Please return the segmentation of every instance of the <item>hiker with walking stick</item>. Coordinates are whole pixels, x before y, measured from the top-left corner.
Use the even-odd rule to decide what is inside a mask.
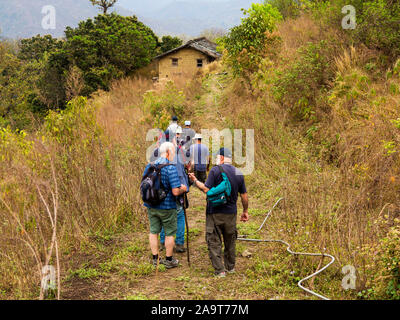
[[[151,249],[153,256],[153,265],[158,266],[159,262],[163,264],[169,269],[179,266],[179,261],[173,258],[173,250],[175,243],[174,237],[177,232],[177,207],[176,198],[185,194],[188,190],[186,186],[182,184],[179,178],[177,169],[173,162],[176,154],[176,146],[170,142],[164,142],[159,149],[160,157],[153,163],[146,166],[140,187],[142,199],[148,210],[148,214],[150,225],[150,231],[149,240]],[[158,237],[163,227],[165,231],[165,235],[166,259],[159,259]]]
[[[185,167],[185,163],[183,150],[181,145],[177,144],[175,139],[173,136],[171,142],[176,146],[176,155],[173,162],[176,167],[181,184],[186,186],[187,192],[180,196],[176,197],[177,203],[177,228],[175,252],[178,253],[183,253],[187,251],[184,246],[185,236],[185,224],[187,224],[186,210],[188,206],[188,203],[186,195],[189,190],[189,181],[187,173]],[[165,246],[165,234],[163,229],[160,235],[161,250],[164,250]]]

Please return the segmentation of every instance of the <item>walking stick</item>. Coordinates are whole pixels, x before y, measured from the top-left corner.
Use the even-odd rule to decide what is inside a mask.
[[[189,227],[187,215],[187,212],[186,212],[188,200],[187,199],[187,195],[185,192],[184,197],[184,202],[183,206],[185,219],[186,229],[187,247],[187,258],[189,267],[191,267],[190,257],[189,244]]]

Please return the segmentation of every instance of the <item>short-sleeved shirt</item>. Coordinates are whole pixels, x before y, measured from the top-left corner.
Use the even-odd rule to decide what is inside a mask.
[[[161,180],[164,187],[166,191],[168,191],[166,199],[158,206],[151,206],[147,204],[144,204],[145,206],[150,208],[163,210],[176,209],[177,207],[176,201],[176,197],[172,193],[172,189],[181,187],[181,184],[176,167],[174,165],[170,166],[167,166],[161,169]],[[170,162],[165,158],[161,157],[154,162],[155,165],[160,164],[169,164]],[[143,176],[145,176],[150,166],[150,164],[146,166]]]
[[[223,170],[226,174],[230,182],[232,190],[230,199],[227,204],[216,207],[207,206],[207,214],[215,214],[219,213],[226,214],[237,214],[237,207],[238,193],[243,194],[247,193],[244,177],[240,170],[231,165],[227,164],[222,165]],[[209,190],[219,185],[223,181],[220,169],[216,166],[211,169],[206,182],[205,185]]]
[[[192,128],[183,128],[182,131],[183,131],[182,136],[182,140],[183,138],[186,149],[189,149],[193,142],[193,138],[195,137],[196,133]]]
[[[181,147],[177,147],[176,150],[176,154],[175,159],[171,163],[175,164],[181,184],[186,185],[187,189],[189,193],[189,179],[187,173],[186,175],[185,166],[184,166],[186,162],[185,157],[185,153]],[[160,158],[159,152],[159,148],[156,148],[152,154],[150,160],[150,162],[155,163],[156,160]]]
[[[191,146],[190,151],[190,156],[191,158],[194,162],[194,170],[196,171],[203,172],[207,171],[207,167],[209,158],[209,151],[207,147],[205,145],[201,144],[196,144]]]

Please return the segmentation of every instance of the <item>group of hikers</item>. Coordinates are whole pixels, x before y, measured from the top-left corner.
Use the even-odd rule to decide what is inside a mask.
[[[155,267],[162,263],[168,269],[179,266],[179,261],[173,257],[174,252],[179,253],[186,252],[185,244],[186,210],[189,205],[187,195],[191,187],[196,187],[207,195],[206,216],[206,240],[208,247],[209,256],[217,277],[225,277],[227,273],[235,273],[237,228],[237,202],[240,193],[243,210],[240,221],[245,222],[249,221],[247,192],[243,174],[232,165],[232,152],[227,148],[221,148],[217,153],[210,155],[208,147],[202,143],[202,136],[193,131],[191,121],[185,121],[184,129],[178,125],[178,118],[174,116],[169,127],[158,139],[157,145],[147,166],[144,171],[141,186],[141,193],[148,215],[150,227],[149,241],[152,254],[152,262]],[[211,158],[214,157],[216,165],[210,171]],[[165,250],[165,259],[160,257],[159,252]],[[222,240],[224,244],[224,252],[222,260]]]

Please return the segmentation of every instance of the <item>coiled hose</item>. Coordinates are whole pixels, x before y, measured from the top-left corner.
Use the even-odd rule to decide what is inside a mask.
[[[286,245],[288,252],[293,255],[317,256],[331,258],[331,260],[329,263],[314,273],[302,279],[298,282],[298,286],[303,290],[307,292],[324,300],[330,300],[330,299],[304,287],[302,283],[316,276],[326,270],[329,266],[335,262],[335,258],[331,255],[323,253],[305,253],[295,252],[291,250],[291,245],[286,242],[282,240],[266,239],[250,239],[247,237],[257,233],[261,231],[267,221],[275,208],[284,198],[280,198],[269,212],[261,225],[258,230],[251,234],[247,235],[240,236],[237,240],[241,241],[256,242],[258,243],[263,242],[280,243]]]

